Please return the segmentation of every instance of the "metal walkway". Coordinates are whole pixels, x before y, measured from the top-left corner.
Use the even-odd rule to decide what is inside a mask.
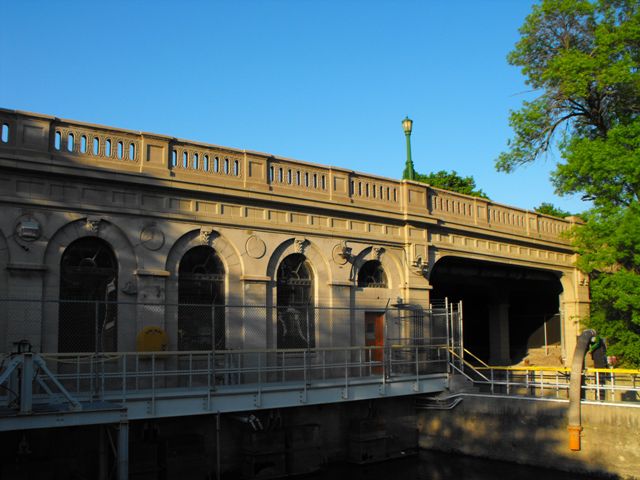
[[[0,432],[5,431],[63,427],[114,424],[118,426],[118,478],[126,480],[128,464],[128,422],[134,420],[213,414],[335,403],[397,396],[441,392],[448,386],[448,345],[403,345],[404,346],[331,348],[307,350],[264,350],[93,354],[37,354],[22,350],[4,357],[0,367]]]

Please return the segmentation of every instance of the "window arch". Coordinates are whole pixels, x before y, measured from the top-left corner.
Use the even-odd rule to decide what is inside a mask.
[[[315,311],[313,303],[313,278],[310,266],[305,256],[301,254],[291,254],[283,259],[278,268],[277,275],[277,348],[315,348]]]
[[[225,269],[220,259],[213,248],[204,245],[192,248],[185,253],[180,262],[178,274],[178,349],[183,350],[201,350],[224,349],[226,344],[225,325],[225,296],[224,289]]]
[[[85,237],[72,242],[65,250],[61,258],[59,308],[58,351],[68,352],[117,351],[117,289],[118,267],[116,258],[110,245],[102,239],[95,237]]]
[[[364,263],[359,269],[357,283],[358,287],[379,288],[387,288],[387,282],[384,270],[380,262],[376,260],[371,260]]]

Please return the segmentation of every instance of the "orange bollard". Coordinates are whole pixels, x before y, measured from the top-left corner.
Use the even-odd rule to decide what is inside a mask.
[[[568,425],[569,435],[569,446],[570,450],[575,451],[581,451],[581,432],[584,428],[582,426]]]

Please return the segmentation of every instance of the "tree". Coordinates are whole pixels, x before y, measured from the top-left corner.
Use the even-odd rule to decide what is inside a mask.
[[[551,203],[546,202],[542,202],[539,206],[534,208],[534,211],[543,214],[561,218],[565,218],[572,215],[570,212],[561,209],[557,207]]]
[[[521,37],[508,58],[510,64],[521,67],[527,83],[540,94],[535,100],[523,102],[521,109],[511,112],[510,123],[515,135],[496,162],[497,170],[509,172],[518,167],[537,160],[552,148],[557,147],[564,160],[551,175],[558,194],[579,194],[593,202],[593,208],[584,215],[586,224],[573,232],[574,243],[580,255],[579,267],[591,275],[592,313],[588,323],[609,338],[610,353],[622,356],[627,364],[640,366],[640,168],[640,3],[636,0],[542,0],[532,11],[520,29]]]
[[[478,189],[474,179],[472,176],[462,177],[455,171],[448,172],[444,170],[433,173],[425,174],[416,173],[416,181],[426,183],[434,187],[440,188],[468,195],[484,198],[489,198],[481,189]]]

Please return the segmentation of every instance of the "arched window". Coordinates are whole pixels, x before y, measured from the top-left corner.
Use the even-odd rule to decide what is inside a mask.
[[[281,263],[277,272],[277,348],[315,348],[315,313],[312,296],[313,288],[313,281],[311,269],[304,255],[300,254],[293,254],[286,257]]]
[[[365,262],[359,270],[357,283],[358,287],[379,288],[387,288],[386,276],[380,262],[376,260],[371,260],[366,262]]]
[[[207,246],[198,246],[187,251],[180,261],[178,283],[178,346],[180,350],[202,350],[225,349],[225,303],[224,284],[225,272],[223,264],[213,248]]]
[[[86,237],[75,241],[66,248],[61,259],[58,348],[59,352],[84,352],[113,351],[117,350],[117,287],[118,268],[116,259],[112,249],[104,240],[94,237]]]

